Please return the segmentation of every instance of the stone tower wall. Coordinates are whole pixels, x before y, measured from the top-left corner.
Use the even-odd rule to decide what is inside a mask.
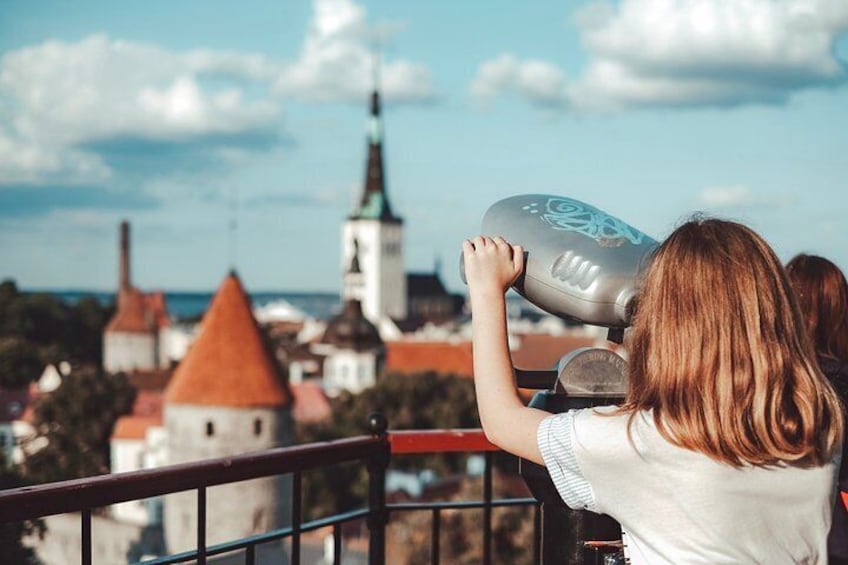
[[[232,408],[173,404],[165,406],[165,423],[168,433],[168,463],[173,464],[234,455],[291,445],[293,432],[289,410],[280,408]],[[208,544],[232,540],[287,526],[291,523],[290,517],[291,497],[291,477],[287,475],[212,487],[206,491],[206,538]],[[191,491],[165,496],[165,535],[169,553],[191,550],[196,546],[197,494]]]

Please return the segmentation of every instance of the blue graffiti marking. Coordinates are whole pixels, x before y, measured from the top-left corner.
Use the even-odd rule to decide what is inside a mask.
[[[614,240],[623,238],[634,244],[640,244],[643,240],[644,234],[621,221],[587,204],[567,198],[549,198],[539,217],[554,229],[577,232],[597,240]],[[534,203],[522,208],[532,214],[539,214],[538,204]]]

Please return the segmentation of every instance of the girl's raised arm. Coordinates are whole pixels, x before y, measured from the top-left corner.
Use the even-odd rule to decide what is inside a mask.
[[[503,450],[544,466],[536,439],[536,433],[540,423],[549,413],[525,406],[518,396],[513,369],[508,347],[505,292],[524,270],[524,253],[522,247],[511,245],[501,238],[478,237],[463,242],[464,267],[469,289],[472,313],[474,381],[479,415],[483,429],[488,439]]]

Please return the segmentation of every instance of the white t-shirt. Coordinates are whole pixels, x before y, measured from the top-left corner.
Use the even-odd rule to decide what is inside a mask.
[[[627,414],[611,415],[613,407],[569,411],[546,418],[540,425],[536,436],[546,466],[561,497],[569,507],[608,514],[623,526],[626,555],[632,564],[823,564],[827,563],[826,540],[831,520],[838,460],[819,467],[774,466],[733,468],[699,453],[669,444],[657,431],[651,413],[641,413],[633,420],[630,443],[627,435]]]

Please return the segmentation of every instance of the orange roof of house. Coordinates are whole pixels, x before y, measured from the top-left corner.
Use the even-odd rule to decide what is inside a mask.
[[[328,398],[319,384],[311,382],[302,382],[300,383],[293,383],[289,385],[294,398],[294,406],[292,414],[294,421],[302,423],[318,423],[329,419],[332,413],[332,409]]]
[[[533,369],[538,370],[555,368],[560,358],[564,355],[578,348],[595,346],[597,342],[596,338],[590,336],[570,335],[526,334],[516,335],[518,339],[518,346],[511,351],[511,358],[514,366],[524,369]]]
[[[143,333],[150,333],[155,329],[160,329],[169,326],[169,317],[164,293],[160,291],[145,293],[134,287],[126,287],[120,289],[118,293],[116,312],[105,328],[107,332]]]
[[[117,307],[115,314],[106,326],[106,332],[149,333],[153,330],[153,319],[147,313],[144,294],[135,287],[121,288],[118,294]]]
[[[134,402],[131,415],[147,417],[162,417],[163,409],[163,392],[152,390],[138,390]]]
[[[165,401],[169,403],[238,407],[261,406],[288,406],[291,401],[290,393],[281,380],[276,362],[266,346],[252,313],[250,301],[235,273],[231,273],[223,281],[201,323],[199,335],[175,371],[165,391]]]
[[[110,439],[143,439],[148,428],[154,426],[163,426],[163,395],[162,391],[139,390],[135,397],[131,414],[120,417],[116,422]]]
[[[149,312],[156,327],[160,329],[167,327],[170,323],[164,291],[159,290],[154,292],[144,294],[144,303],[146,311]]]
[[[472,352],[471,343],[467,341],[458,343],[442,342],[394,341],[385,343],[386,351],[385,371],[407,374],[431,371],[438,373],[449,374],[471,377],[473,373]]]
[[[116,422],[111,439],[144,439],[146,432],[150,427],[163,425],[161,417],[154,417],[130,415],[120,417]]]

